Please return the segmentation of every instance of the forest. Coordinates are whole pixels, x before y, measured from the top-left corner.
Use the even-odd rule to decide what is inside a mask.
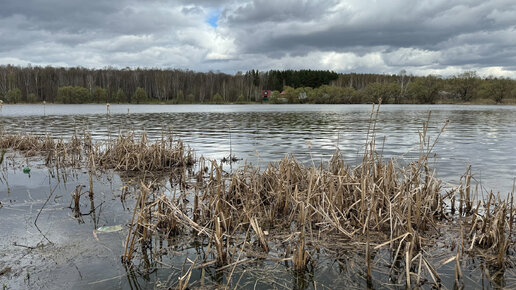
[[[168,69],[121,69],[109,67],[100,69],[92,69],[80,67],[50,67],[1,65],[0,70],[0,99],[5,103],[36,103],[40,102],[72,104],[89,103],[162,103],[171,104],[194,103],[246,103],[263,102],[261,90],[273,90],[272,96],[266,101],[272,103],[369,103],[381,101],[385,103],[400,104],[469,103],[495,104],[504,103],[516,104],[516,81],[508,78],[488,77],[479,77],[475,71],[469,71],[450,77],[433,76],[416,76],[408,74],[403,70],[397,74],[338,73],[332,71],[312,70],[275,70],[265,71],[251,70],[244,73],[228,74],[220,72],[195,72],[190,70]]]

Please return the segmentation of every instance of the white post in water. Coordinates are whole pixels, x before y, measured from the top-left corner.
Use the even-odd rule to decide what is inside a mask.
[[[0,100],[0,113],[2,111],[3,105],[3,100]]]
[[[125,121],[127,125],[127,122],[129,122],[130,118],[129,119],[130,115],[130,108],[127,108],[127,119],[126,117]],[[132,126],[132,121],[131,123],[131,129],[134,133],[134,128]]]
[[[107,121],[108,140],[110,140],[110,104],[108,103],[106,103]]]

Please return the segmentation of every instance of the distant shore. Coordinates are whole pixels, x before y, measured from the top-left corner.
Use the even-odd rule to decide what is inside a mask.
[[[302,103],[287,103],[276,102],[276,103],[267,101],[259,102],[219,102],[221,103],[213,102],[192,102],[190,103],[186,102],[182,103],[168,102],[160,102],[150,101],[152,102],[136,103],[92,103],[69,103],[65,104],[61,103],[45,103],[41,102],[31,103],[26,102],[10,103],[6,103],[0,104],[0,106],[15,105],[108,105],[106,104],[113,105],[294,105],[311,105],[315,104],[322,105],[326,104],[331,105],[361,105],[374,104],[369,102],[367,103],[308,103],[310,102]],[[516,105],[516,99],[508,99],[501,102],[497,103],[490,99],[479,99],[466,102],[448,100],[438,101],[434,103],[393,103],[381,104],[384,105],[467,105],[493,105],[504,106],[502,105],[512,106]]]

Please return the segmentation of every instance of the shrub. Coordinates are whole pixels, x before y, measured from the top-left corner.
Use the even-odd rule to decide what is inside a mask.
[[[132,97],[132,102],[137,104],[144,103],[147,101],[147,94],[145,90],[143,88],[139,87],[138,87],[134,93]]]
[[[224,102],[223,97],[218,93],[214,95],[213,100],[214,103],[220,104]]]

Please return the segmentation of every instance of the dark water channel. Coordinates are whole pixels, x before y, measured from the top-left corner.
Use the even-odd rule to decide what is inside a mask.
[[[187,258],[195,259],[197,250],[195,246],[179,246],[170,254],[163,257],[159,269],[146,273],[128,271],[120,261],[134,202],[130,194],[125,199],[123,186],[130,190],[139,179],[111,173],[94,176],[94,196],[89,200],[87,193],[81,200],[80,215],[70,208],[72,191],[89,182],[88,173],[79,169],[68,169],[64,172],[50,171],[38,157],[9,159],[2,164],[0,190],[0,271],[5,271],[0,277],[1,284],[9,289],[39,288],[58,289],[151,289],[167,281],[178,281]],[[18,132],[68,137],[78,131],[89,131],[97,141],[106,139],[128,130],[144,131],[152,138],[159,138],[164,134],[173,134],[195,150],[196,155],[219,160],[231,152],[242,160],[231,166],[236,167],[246,161],[263,167],[269,162],[278,160],[290,153],[306,165],[327,160],[338,147],[347,163],[358,164],[370,123],[371,105],[179,105],[111,105],[108,113],[105,105],[4,105],[0,112],[0,128],[11,133]],[[449,123],[433,150],[432,163],[441,178],[455,185],[470,164],[476,180],[487,190],[499,191],[503,195],[511,190],[516,172],[516,106],[466,106],[386,105],[381,108],[376,128],[378,143],[385,157],[409,159],[418,157],[419,131],[431,110],[429,136],[434,139],[448,119]],[[320,263],[313,273],[298,277],[281,264],[269,262],[250,265],[246,272],[235,274],[241,288],[304,288],[335,289],[345,285],[351,288],[361,288],[366,285],[361,273],[363,260],[352,253],[343,253],[343,261],[325,260],[323,253]],[[214,270],[195,270],[191,279],[196,287],[225,284],[224,276]],[[466,284],[472,287],[495,287],[482,276],[484,271],[473,260]],[[453,262],[439,269],[449,280],[444,286],[453,288]],[[502,286],[515,286],[515,274],[506,273]],[[96,230],[105,226],[122,226],[106,233]],[[435,254],[436,260],[449,258],[450,254],[444,251]],[[375,274],[378,279],[389,279],[381,271]],[[22,168],[31,167],[30,175],[23,173]],[[382,289],[384,284],[373,284]]]

